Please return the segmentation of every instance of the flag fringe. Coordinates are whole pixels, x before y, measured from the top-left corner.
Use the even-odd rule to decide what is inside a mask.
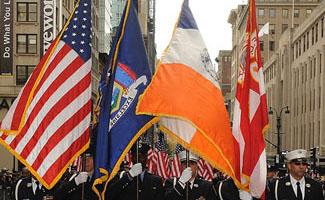
[[[38,175],[37,171],[36,171],[28,164],[26,160],[13,149],[4,141],[0,137],[0,144],[2,145],[13,155],[22,163],[24,164],[34,177],[38,178],[37,179],[46,189],[50,189],[55,186],[56,183],[60,180],[62,176],[66,171],[68,167],[72,164],[74,160],[78,158],[78,156],[79,156],[88,149],[90,144],[90,140],[72,157],[62,169],[56,176],[53,180],[51,184],[47,184],[42,178],[42,177]]]

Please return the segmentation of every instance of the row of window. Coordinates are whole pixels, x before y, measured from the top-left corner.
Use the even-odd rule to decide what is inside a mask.
[[[268,8],[269,12],[268,16],[271,18],[275,18],[276,16],[276,8]],[[258,17],[262,17],[266,16],[266,9],[264,8],[259,8],[257,13]],[[282,17],[284,18],[288,18],[289,16],[289,11],[290,13],[289,9],[283,8],[282,11]],[[293,14],[295,18],[298,18],[300,15],[300,9],[294,9],[294,13]],[[305,16],[307,17],[312,13],[312,9],[306,9],[305,12]]]
[[[304,52],[310,48],[310,42],[312,46],[313,45],[318,42],[319,39],[324,37],[324,26],[325,26],[324,22],[324,18],[323,16],[320,20],[316,21],[314,25],[302,36],[301,35],[300,39],[295,42],[294,46],[295,50],[294,49],[295,54],[295,58],[297,58]]]
[[[267,68],[264,72],[264,82],[266,83],[273,79],[275,76],[276,78],[276,66],[277,65],[273,64],[271,66]]]
[[[319,109],[321,108],[321,93],[322,95],[321,87],[319,87],[319,88],[316,94],[315,91],[316,89],[309,90],[309,92],[305,92],[308,94],[304,94],[299,97],[294,98],[294,104],[293,115],[295,116],[299,116],[297,115],[307,113],[307,110],[308,109],[308,111],[311,112],[316,110],[316,108]],[[317,93],[318,97],[318,106],[316,102],[317,99],[316,95]],[[300,103],[298,103],[298,99],[301,98],[300,101]],[[309,102],[309,108],[307,108],[307,106],[307,102],[308,104]],[[299,108],[299,104],[300,106],[300,111]],[[308,100],[308,102],[306,101]]]
[[[270,35],[272,35],[276,34],[276,25],[274,24],[269,24],[269,31],[268,31]],[[284,31],[288,29],[288,24],[282,24],[281,27],[281,33],[285,32]],[[265,24],[260,24],[258,25],[259,29],[257,30],[261,30],[261,29],[264,25]],[[294,24],[294,28],[297,28],[299,25],[300,24]]]
[[[309,122],[308,125],[308,129],[306,129],[306,124],[298,123],[296,124],[300,124],[300,126],[298,125],[294,126],[293,130],[294,138],[295,142],[293,143],[298,144],[298,148],[307,148],[314,147],[315,145],[315,139],[314,137],[316,133],[319,137],[321,134],[320,125],[320,121],[318,121],[318,127],[315,126],[317,125],[313,122]],[[306,141],[306,135],[308,139]],[[300,135],[297,134],[301,133],[300,134]],[[300,137],[300,141],[299,139]],[[309,144],[308,142],[309,140]]]
[[[274,51],[275,49],[275,41],[269,41],[269,49],[270,51]],[[260,43],[260,50],[263,51],[264,51],[264,41],[261,40]]]
[[[318,58],[314,57],[308,62],[310,62],[308,67],[307,62],[306,64],[305,62],[301,69],[295,71],[294,74],[295,80],[294,78],[294,83],[295,87],[297,87],[301,84],[303,84],[308,81],[307,80],[308,78],[311,79],[315,78],[317,74],[321,74],[322,72],[322,65],[323,63],[322,54],[319,54]],[[319,62],[317,67],[317,61]],[[307,71],[309,68],[309,73]],[[308,75],[308,73],[309,74],[309,78]],[[300,75],[302,76],[299,76]]]

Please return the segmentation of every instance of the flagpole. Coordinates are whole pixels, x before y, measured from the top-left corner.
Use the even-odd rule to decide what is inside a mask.
[[[186,150],[186,168],[189,167],[189,152],[190,151]],[[189,200],[189,194],[188,196],[189,189],[189,185],[187,181],[186,186],[186,200]]]
[[[85,171],[86,161],[86,156],[84,152],[82,155],[82,171]],[[84,193],[85,187],[85,183],[82,183],[81,199],[82,200],[84,200]]]
[[[137,176],[136,179],[136,199],[139,200],[139,176]],[[137,140],[136,143],[136,163],[140,162],[139,161],[139,140]]]

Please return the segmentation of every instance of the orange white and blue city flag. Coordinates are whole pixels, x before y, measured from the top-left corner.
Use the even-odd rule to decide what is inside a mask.
[[[160,126],[161,130],[173,137],[183,146],[198,154],[210,163],[211,165],[228,174],[237,182],[235,174],[238,169],[235,165],[234,139],[231,132],[229,118],[224,103],[224,99],[222,95],[215,71],[195,20],[189,7],[189,2],[185,0],[182,5],[182,9],[171,40],[162,57],[155,74],[150,84],[140,98],[137,108],[137,114],[146,114],[160,117]]]
[[[91,114],[91,36],[91,0],[80,0],[79,4],[73,11],[68,21],[63,30],[57,38],[52,44],[31,75],[1,123],[0,142],[5,147],[20,160],[39,181],[47,188],[52,188],[61,177],[68,167],[89,145],[89,141]]]

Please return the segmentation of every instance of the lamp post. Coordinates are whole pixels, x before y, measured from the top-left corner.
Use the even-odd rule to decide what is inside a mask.
[[[289,108],[290,107],[286,106],[281,108],[280,112],[278,112],[275,108],[271,107],[269,107],[269,112],[268,112],[271,116],[275,111],[276,118],[277,136],[278,143],[277,146],[277,153],[280,157],[281,153],[281,140],[280,133],[281,135],[280,131],[282,126],[281,123],[281,119],[283,111],[285,111],[285,114],[289,114],[290,113]]]

